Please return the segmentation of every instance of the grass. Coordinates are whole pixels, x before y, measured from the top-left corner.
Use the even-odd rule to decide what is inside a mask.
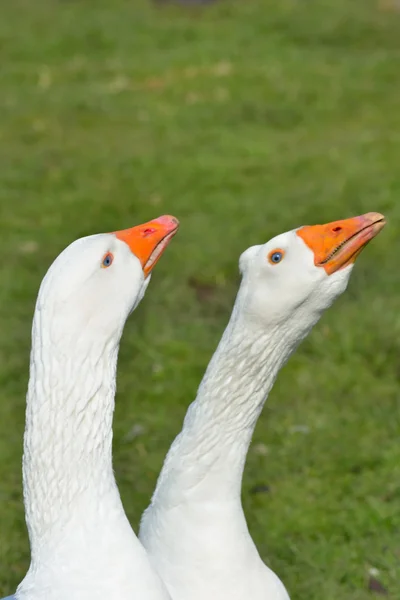
[[[0,595],[13,591],[27,570],[29,555],[22,500],[20,467],[32,313],[39,283],[53,258],[71,241],[81,235],[127,227],[166,212],[181,219],[182,229],[156,270],[147,298],[127,325],[120,354],[114,452],[116,473],[127,512],[135,528],[152,492],[164,455],[176,433],[228,318],[238,284],[237,259],[245,248],[298,225],[338,219],[372,210],[384,212],[390,224],[359,259],[348,291],[331,309],[282,372],[259,422],[245,472],[244,503],[249,525],[261,553],[297,600],[367,600],[373,597],[371,573],[394,599],[400,598],[400,452],[399,349],[400,91],[399,82],[400,16],[394,1],[340,0],[250,0],[246,2],[223,0],[203,8],[151,4],[143,0],[19,1],[3,5],[0,23],[1,78],[0,111],[0,247],[2,259],[0,326]]]

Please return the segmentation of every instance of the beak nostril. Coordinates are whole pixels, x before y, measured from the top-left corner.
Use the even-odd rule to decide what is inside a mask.
[[[342,230],[342,227],[341,226],[337,226],[333,228],[332,229],[333,232],[338,232]]]
[[[153,228],[147,228],[143,230],[143,235],[145,236],[150,235],[154,233],[155,233],[156,230]]]

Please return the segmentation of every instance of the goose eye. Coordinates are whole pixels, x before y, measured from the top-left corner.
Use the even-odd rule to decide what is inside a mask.
[[[276,250],[271,251],[268,256],[268,259],[270,263],[274,265],[279,263],[280,262],[281,262],[284,257],[284,251],[280,249],[276,249]]]
[[[112,263],[114,258],[112,253],[109,252],[104,255],[101,265],[102,268],[108,268]]]

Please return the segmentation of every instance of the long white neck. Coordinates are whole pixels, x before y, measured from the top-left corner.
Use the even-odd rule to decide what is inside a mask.
[[[40,600],[45,597],[49,600],[78,600],[95,597],[99,600],[140,598],[144,600],[167,600],[169,596],[126,518],[112,469],[112,427],[119,335],[110,340],[95,339],[84,330],[74,333],[63,327],[57,330],[52,321],[37,310],[34,317],[29,388],[28,386],[23,466],[24,496],[27,523],[31,546],[31,564],[27,575],[17,590],[17,600]]]
[[[114,407],[115,381],[118,347],[113,341],[104,346],[85,341],[84,336],[73,339],[66,333],[62,340],[52,341],[51,331],[47,336],[45,326],[37,312],[34,321],[29,383],[27,399],[23,468],[25,508],[33,562],[40,558],[39,553],[55,550],[60,542],[59,536],[68,536],[67,530],[76,528],[76,520],[86,513],[86,527],[101,523],[105,508],[112,509],[111,518],[116,514],[124,514],[112,468],[112,422]]]
[[[239,293],[230,321],[200,385],[197,396],[187,412],[182,430],[171,446],[165,461],[150,505],[142,517],[139,537],[151,557],[174,599],[183,600],[188,597],[199,600],[209,597],[238,600],[250,597],[254,599],[288,600],[288,595],[278,578],[263,564],[249,533],[241,502],[241,483],[248,449],[257,420],[280,369],[317,319],[303,321],[290,319],[275,326],[259,323],[242,308],[242,297]]]
[[[172,445],[164,464],[152,501],[157,506],[174,506],[182,499],[205,501],[240,501],[242,475],[248,449],[257,420],[278,373],[291,354],[312,327],[313,323],[304,331],[293,332],[293,324],[288,322],[277,327],[264,329],[250,319],[246,321],[236,306],[229,323],[202,380],[196,399],[188,409],[183,429]]]

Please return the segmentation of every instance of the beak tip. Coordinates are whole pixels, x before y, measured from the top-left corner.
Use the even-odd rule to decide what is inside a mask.
[[[364,217],[367,219],[371,221],[382,221],[386,222],[385,216],[382,214],[378,212],[369,212],[364,215]]]
[[[386,223],[386,219],[384,215],[380,213],[376,212],[369,212],[364,215],[364,219],[369,223],[370,223],[376,236],[377,232],[378,233],[385,227]]]
[[[175,217],[171,215],[163,215],[154,220],[154,221],[160,224],[161,225],[169,227],[178,227],[179,225],[179,220]]]

